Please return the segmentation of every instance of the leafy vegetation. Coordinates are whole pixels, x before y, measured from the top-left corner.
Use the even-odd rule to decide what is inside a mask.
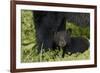
[[[72,33],[71,36],[76,37],[80,36],[84,37],[88,39],[90,39],[90,27],[88,26],[81,27],[77,25],[76,25],[73,23],[66,23],[66,29],[70,29],[68,28],[72,29]]]
[[[34,20],[33,16],[32,11],[26,10],[22,10],[21,13],[21,62],[26,62],[24,63],[29,62],[40,62],[55,61],[65,61],[74,60],[78,60],[89,59],[90,57],[90,53],[89,49],[83,53],[76,53],[71,55],[65,54],[65,57],[63,58],[60,56],[63,54],[63,50],[61,48],[59,52],[59,50],[55,50],[54,52],[54,50],[50,50],[46,52],[43,52],[43,51],[39,54],[37,54],[36,38],[35,34],[36,34],[33,20]],[[72,30],[72,36],[81,36],[85,37],[89,39],[90,31],[89,27],[82,27],[82,28],[78,26],[73,24],[74,23],[65,23],[67,24],[66,27],[67,25],[66,29],[71,28]]]

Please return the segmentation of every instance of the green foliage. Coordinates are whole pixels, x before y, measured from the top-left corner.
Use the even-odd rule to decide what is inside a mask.
[[[71,36],[76,37],[81,36],[89,39],[90,37],[90,27],[89,26],[81,27],[77,25],[76,25],[73,23],[66,23],[66,29],[70,29],[68,28],[72,29],[72,33]]]
[[[89,59],[90,57],[90,53],[89,49],[83,53],[76,53],[71,55],[65,54],[65,56],[66,57],[62,58],[63,51],[62,49],[58,50],[59,49],[54,50],[50,50],[46,52],[43,51],[39,54],[37,54],[37,50],[36,39],[36,32],[34,27],[34,23],[33,19],[34,20],[33,16],[32,11],[26,10],[22,10],[21,13],[21,62],[27,63],[27,62],[31,63],[32,62],[41,62],[56,61],[65,61],[74,60],[78,60]],[[89,34],[90,36],[89,31],[90,33],[89,27],[85,27],[81,28],[80,27],[75,25],[72,23],[68,23],[68,25],[65,25],[68,27],[65,29],[71,28],[72,30],[72,36],[83,36],[87,38],[89,38]]]
[[[21,12],[21,36],[22,44],[27,44],[33,42],[35,42],[35,38],[36,39],[34,35],[35,35],[34,25],[33,20],[33,15],[31,11],[23,10]]]

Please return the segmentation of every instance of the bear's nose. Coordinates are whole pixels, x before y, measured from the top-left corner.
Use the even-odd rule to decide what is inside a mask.
[[[60,42],[59,45],[60,47],[64,47],[66,45],[64,41]]]

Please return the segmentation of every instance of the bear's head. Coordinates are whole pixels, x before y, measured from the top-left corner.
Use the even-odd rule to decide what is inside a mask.
[[[59,31],[54,33],[54,41],[56,44],[57,45],[62,48],[69,44],[70,43],[71,35],[71,29],[66,29],[68,30]]]

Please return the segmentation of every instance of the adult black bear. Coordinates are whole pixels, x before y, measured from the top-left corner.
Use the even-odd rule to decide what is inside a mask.
[[[62,14],[63,13],[53,12],[39,11],[35,11],[33,12],[34,14],[35,26],[36,30],[36,34],[38,46],[38,48],[39,52],[41,47],[42,48],[46,50],[53,48],[53,45],[54,33],[58,31],[66,30],[66,24],[65,26],[66,22],[65,19]]]
[[[54,34],[57,32],[61,31],[65,31],[66,29],[66,22],[73,22],[81,26],[83,24],[85,24],[89,26],[89,21],[90,17],[88,13],[76,13],[64,12],[60,12],[46,11],[33,11],[34,20],[36,32],[37,43],[38,47],[38,53],[40,50],[40,48],[42,48],[46,50],[50,49],[51,48],[55,48],[53,43],[54,43]]]

